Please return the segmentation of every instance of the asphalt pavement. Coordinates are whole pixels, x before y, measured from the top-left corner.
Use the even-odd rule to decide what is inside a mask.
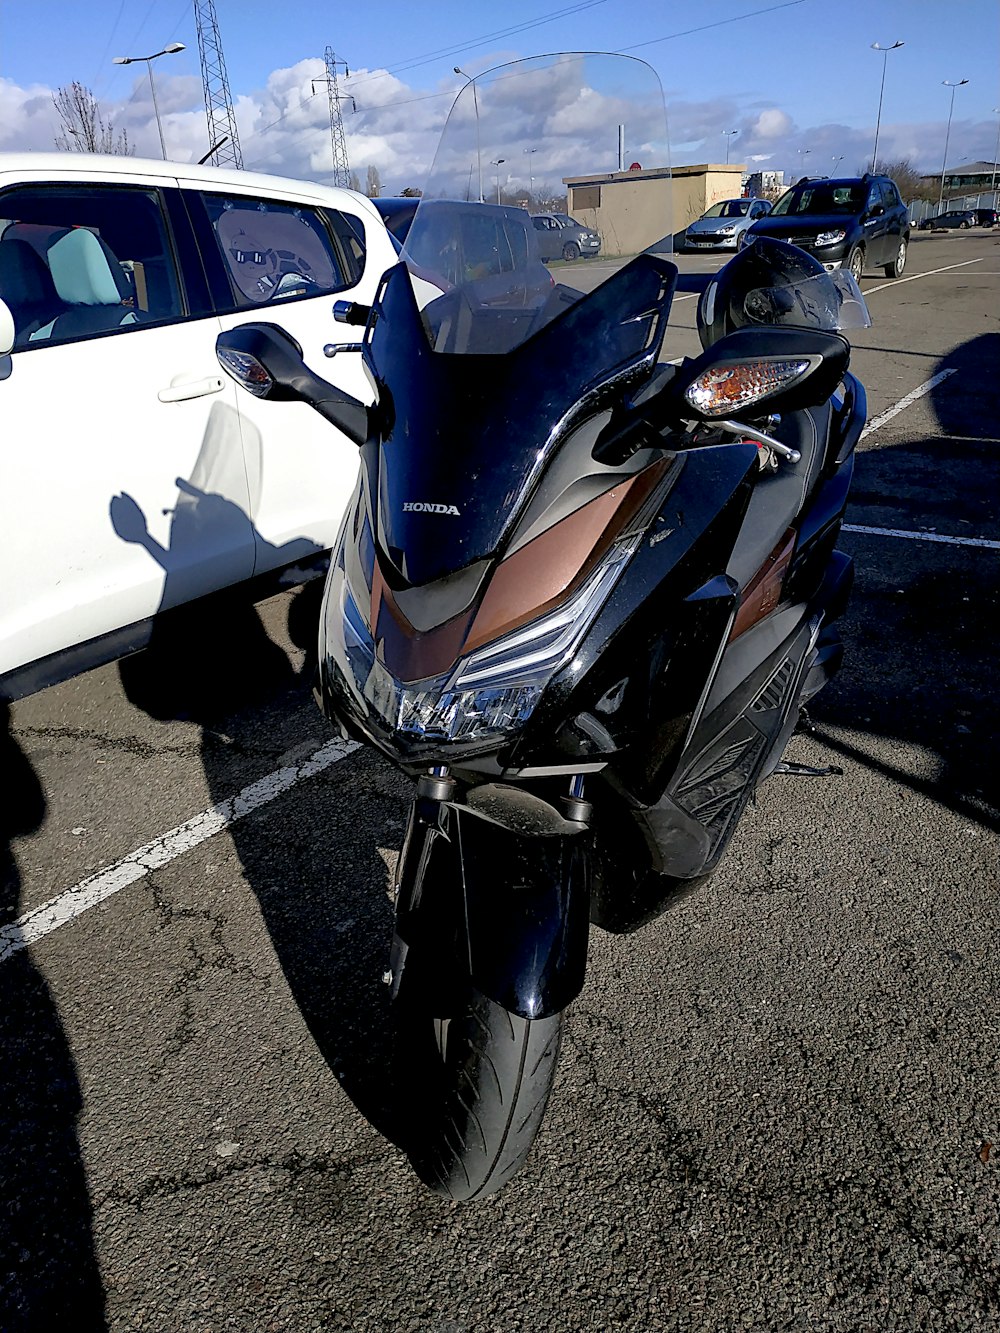
[[[841,778],[769,780],[712,882],[659,921],[628,938],[593,932],[586,989],[571,1011],[554,1096],[528,1165],[500,1195],[472,1205],[448,1205],[422,1189],[392,1139],[384,970],[392,921],[387,889],[405,819],[409,785],[371,751],[337,749],[308,692],[318,588],[293,589],[257,607],[192,617],[165,643],[126,664],[104,668],[13,705],[0,747],[5,781],[0,986],[0,1330],[298,1333],[561,1333],[572,1330],[840,1333],[993,1330],[1000,1319],[1000,1068],[998,1062],[1000,823],[996,642],[1000,608],[1000,233],[915,234],[903,282],[864,278],[874,326],[856,336],[853,367],[868,387],[870,414],[842,545],[857,561],[844,671],[813,705],[814,736],[795,738],[791,758],[844,769]],[[696,351],[695,294],[722,257],[683,256],[668,353]],[[602,260],[571,266],[597,278]]]

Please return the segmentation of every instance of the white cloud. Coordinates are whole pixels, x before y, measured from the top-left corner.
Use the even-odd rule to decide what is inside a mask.
[[[754,137],[764,139],[772,139],[786,136],[792,131],[793,125],[791,117],[785,112],[778,108],[772,107],[762,112],[753,125],[750,132]]]

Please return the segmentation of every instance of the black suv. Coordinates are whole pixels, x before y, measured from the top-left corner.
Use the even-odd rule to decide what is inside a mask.
[[[909,215],[894,182],[889,177],[866,175],[859,178],[804,178],[785,191],[768,215],[752,224],[740,237],[741,248],[759,234],[788,241],[813,254],[829,270],[847,268],[857,280],[866,268],[882,268],[888,277],[898,278],[904,270],[910,231]]]

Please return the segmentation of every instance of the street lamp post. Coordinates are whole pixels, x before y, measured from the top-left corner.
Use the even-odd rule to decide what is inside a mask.
[[[843,159],[844,155],[835,155],[832,159],[834,172],[836,172],[837,164]]]
[[[496,171],[496,179],[497,205],[501,205],[500,175],[499,170]],[[491,160],[491,165],[498,168],[501,165],[505,163],[506,159],[499,158],[497,159]]]
[[[458,66],[453,67],[454,72],[467,80],[467,84],[471,84],[473,95],[476,123],[477,159],[479,202],[484,203],[481,156],[480,133],[480,126],[476,85],[474,79]]]
[[[529,202],[533,197],[533,165],[530,157],[539,150],[533,147],[523,149],[523,153],[529,156],[529,161],[528,165],[529,173]]]
[[[950,129],[954,104],[955,89],[968,83],[968,78],[956,82],[942,81],[942,86],[951,87],[950,106],[946,132],[946,136],[939,192],[938,214],[941,213],[943,205],[943,195],[948,147],[950,136]]]
[[[882,104],[886,71],[887,58],[888,52],[901,48],[905,43],[898,40],[890,46],[883,46],[877,42],[871,44],[870,48],[883,54],[883,65],[875,133],[872,162],[872,174],[876,173],[877,152]]]
[[[812,150],[808,148],[796,150],[801,160],[800,167],[800,174],[805,171],[805,157],[810,154]]]
[[[161,146],[161,157],[166,160],[166,154],[164,136],[156,99],[155,88],[152,71],[152,61],[163,55],[177,53],[186,49],[183,43],[171,43],[161,50],[149,56],[143,57],[115,57],[112,63],[119,65],[127,65],[133,63],[146,62],[154,112]]]
[[[738,129],[733,129],[720,132],[726,137],[726,163],[728,166],[730,159],[730,148],[732,137],[737,136],[739,133]]]

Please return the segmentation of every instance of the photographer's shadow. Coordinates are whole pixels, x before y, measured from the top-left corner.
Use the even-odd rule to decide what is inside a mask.
[[[14,838],[34,833],[45,820],[46,802],[39,780],[11,731],[9,705],[0,702],[0,773],[4,794],[0,809],[0,926],[9,928],[0,938],[0,1146],[0,1326],[4,1333],[36,1333],[40,1330],[70,1329],[96,1333],[106,1328],[103,1290],[92,1239],[92,1211],[76,1128],[83,1101],[73,1057],[49,988],[13,926],[21,912],[19,872],[12,845]]]

